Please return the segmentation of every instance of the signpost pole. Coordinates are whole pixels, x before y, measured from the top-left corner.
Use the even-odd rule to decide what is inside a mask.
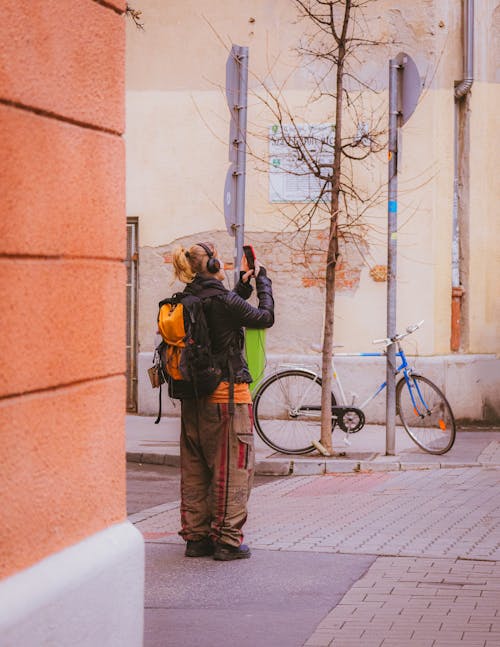
[[[397,217],[398,207],[397,194],[399,149],[398,151],[398,131],[400,126],[404,125],[413,113],[417,105],[422,85],[416,64],[411,57],[404,53],[399,53],[394,59],[389,60],[389,144],[388,149],[389,155],[388,178],[388,251],[387,274],[387,337],[392,340],[396,334],[397,272],[397,238],[398,232]],[[396,414],[395,391],[396,361],[396,344],[390,344],[387,349],[386,382],[387,386],[386,407],[386,455],[395,455],[395,422]]]
[[[237,163],[236,174],[237,172],[236,193],[236,215],[234,284],[236,285],[239,279],[239,271],[243,248],[244,241],[245,207],[246,165],[247,110],[248,96],[248,62],[249,52],[248,47],[239,47],[239,52],[238,56],[240,72],[239,79],[238,131]]]
[[[387,336],[390,340],[396,333],[396,283],[397,261],[397,190],[398,152],[397,148],[398,138],[398,121],[399,117],[398,102],[398,83],[399,65],[394,58],[389,61],[389,148],[388,187],[388,257],[387,280]],[[395,344],[390,344],[387,349],[386,380],[387,384],[386,407],[386,455],[395,455],[395,351]]]
[[[226,65],[226,96],[231,116],[229,132],[229,159],[230,165],[227,172],[224,188],[224,214],[227,230],[230,236],[235,237],[234,262],[234,285],[239,279],[239,270],[244,240],[245,210],[246,158],[248,78],[248,66],[249,48],[233,44]]]

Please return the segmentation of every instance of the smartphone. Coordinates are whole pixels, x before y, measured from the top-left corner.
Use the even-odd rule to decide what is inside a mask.
[[[255,261],[256,257],[255,252],[252,246],[250,245],[244,245],[243,248],[243,252],[245,256],[248,266],[249,270],[251,270],[255,269]]]

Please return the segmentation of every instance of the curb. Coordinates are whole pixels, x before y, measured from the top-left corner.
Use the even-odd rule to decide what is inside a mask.
[[[180,455],[173,455],[153,453],[126,452],[126,461],[138,463],[149,464],[166,465],[176,467],[180,467]]]
[[[367,460],[345,459],[322,459],[315,457],[311,459],[289,458],[268,458],[256,461],[255,473],[259,475],[282,476],[293,475],[297,476],[316,475],[335,473],[379,472],[442,469],[473,468],[500,468],[497,463],[475,462],[420,462],[387,460],[374,454],[372,459]],[[180,455],[174,455],[154,453],[126,452],[126,462],[161,465],[180,467]]]

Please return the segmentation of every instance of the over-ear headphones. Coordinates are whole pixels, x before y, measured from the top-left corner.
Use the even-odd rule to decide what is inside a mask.
[[[216,274],[221,268],[221,265],[219,259],[215,257],[213,252],[206,243],[197,243],[198,246],[202,247],[208,256],[207,267],[207,271],[212,274]]]

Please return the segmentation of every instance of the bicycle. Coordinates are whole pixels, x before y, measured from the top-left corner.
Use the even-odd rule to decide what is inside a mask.
[[[307,454],[317,449],[320,436],[321,398],[322,379],[317,371],[294,365],[281,365],[280,370],[264,379],[255,391],[253,404],[255,427],[260,438],[275,451],[287,454]],[[401,343],[402,339],[413,333],[422,325],[422,321],[407,327],[405,333],[397,334],[391,339],[376,340],[372,343],[384,343],[386,348],[394,342],[397,346],[396,357],[402,361],[394,372],[403,375],[396,385],[396,411],[407,433],[420,448],[432,454],[443,454],[450,450],[455,441],[456,427],[452,410],[444,394],[431,380],[415,372],[409,365]],[[345,394],[332,357],[332,372],[340,403],[332,391],[332,434],[337,424],[346,435],[360,431],[365,423],[364,408],[387,387],[385,380],[369,398],[358,407],[347,405]],[[383,352],[337,354],[337,356],[379,357],[387,355]]]

